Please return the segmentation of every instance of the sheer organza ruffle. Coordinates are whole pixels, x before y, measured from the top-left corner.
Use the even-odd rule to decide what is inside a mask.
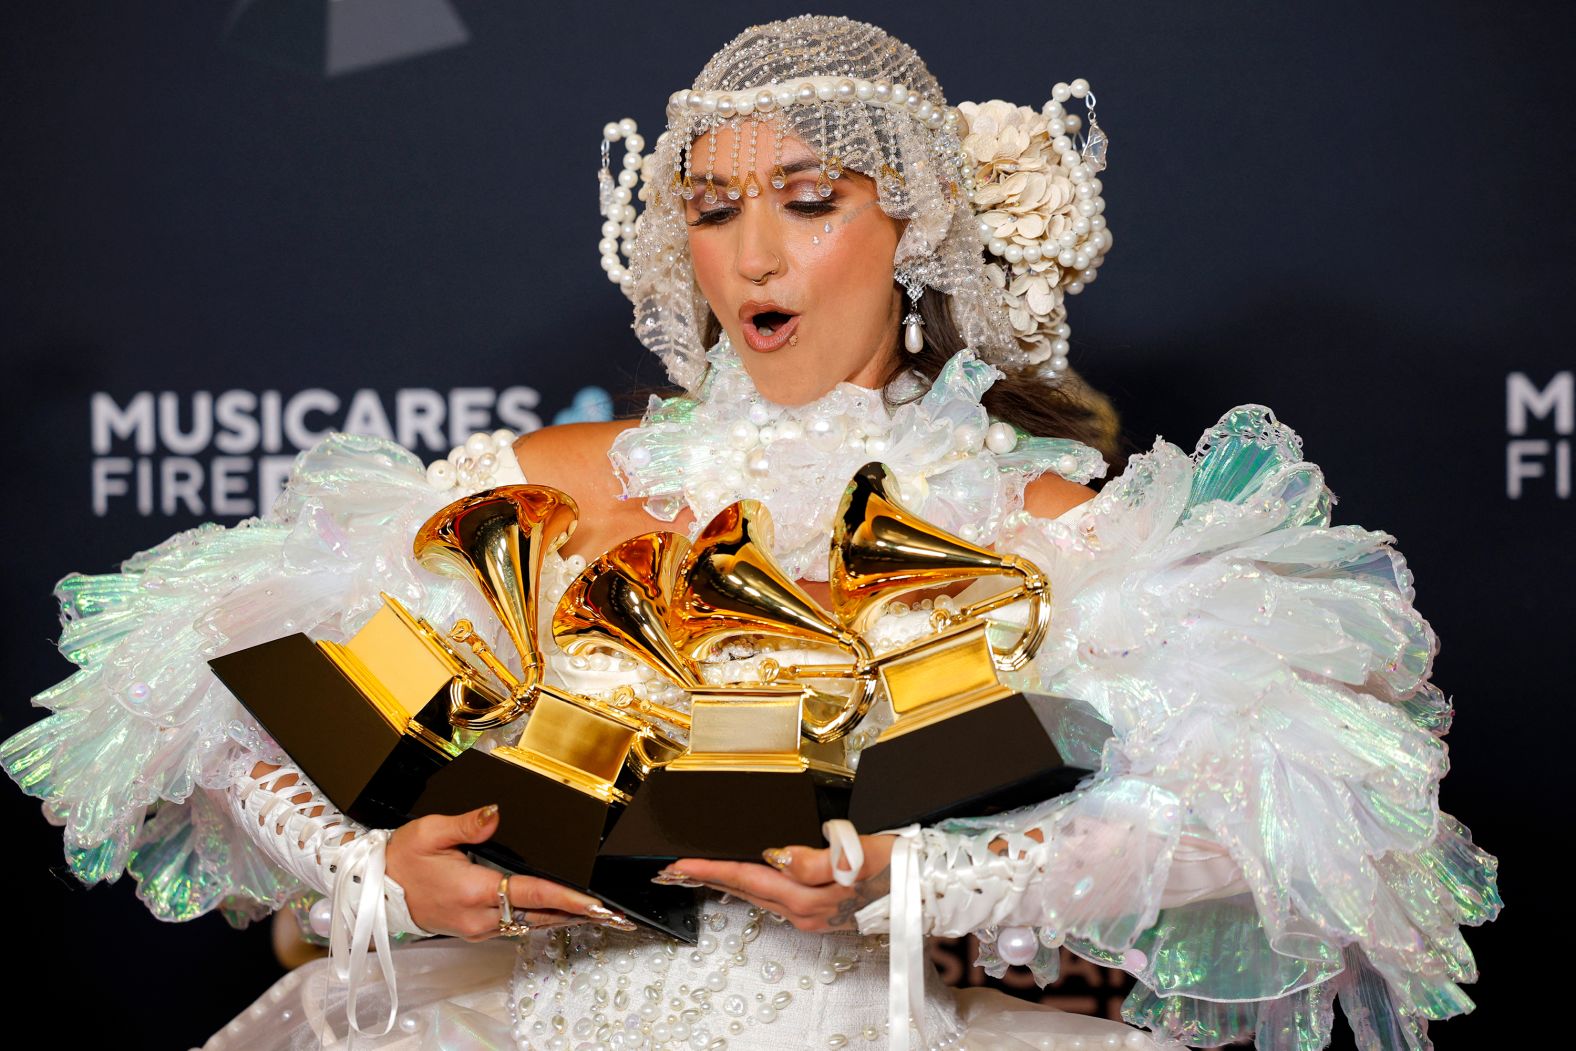
[[[60,650],[79,667],[71,677],[33,699],[54,713],[0,744],[3,767],[63,830],[67,862],[83,882],[112,881],[128,870],[139,883],[139,896],[160,919],[185,920],[219,907],[238,925],[279,907],[304,891],[298,882],[275,868],[231,819],[220,794],[260,760],[281,762],[285,757],[208,669],[208,658],[301,630],[314,638],[345,640],[376,611],[385,590],[441,622],[460,612],[490,626],[497,620],[462,584],[421,571],[410,555],[410,541],[421,522],[445,501],[427,483],[422,463],[408,451],[381,439],[334,434],[299,457],[286,489],[268,514],[229,528],[207,523],[127,559],[118,573],[67,576],[57,587],[63,625]]]
[[[1333,1000],[1338,995],[1362,1047],[1413,1051],[1426,1045],[1426,1020],[1450,1017],[1474,1006],[1457,983],[1475,981],[1476,966],[1459,928],[1491,920],[1498,913],[1497,865],[1436,802],[1451,707],[1429,678],[1438,639],[1412,604],[1412,578],[1389,534],[1329,522],[1333,497],[1294,435],[1261,406],[1244,405],[1207,432],[1192,456],[1159,439],[1070,521],[1015,518],[1002,545],[1034,560],[1050,578],[1056,609],[1047,641],[1019,685],[1083,701],[1107,734],[1094,776],[1073,794],[1023,811],[925,832],[929,915],[951,928],[983,929],[987,970],[1005,969],[989,944],[1000,925],[1033,925],[1041,935],[1037,977],[1054,979],[1057,944],[1134,974],[1141,984],[1125,1006],[1128,1020],[1198,1045],[1252,1036],[1261,1050],[1320,1048],[1328,1042]],[[1184,837],[1224,848],[1240,868],[1247,891],[1173,906],[1165,899],[1166,877]]]

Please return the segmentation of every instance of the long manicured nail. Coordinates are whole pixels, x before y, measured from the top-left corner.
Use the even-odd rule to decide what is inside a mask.
[[[637,925],[633,922],[621,917],[620,918],[608,919],[596,921],[601,925],[616,930],[627,933],[633,932],[638,929]]]
[[[792,852],[786,848],[769,848],[764,850],[762,856],[767,863],[780,871],[786,870],[792,862]]]
[[[613,925],[630,923],[627,917],[600,904],[593,904],[586,908],[587,914],[599,920]]]
[[[689,888],[699,888],[705,884],[685,876],[681,873],[663,870],[650,880],[655,884],[666,886],[675,886]]]

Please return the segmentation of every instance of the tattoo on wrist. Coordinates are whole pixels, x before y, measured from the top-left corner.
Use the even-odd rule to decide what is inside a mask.
[[[851,888],[850,896],[840,902],[828,922],[830,928],[851,928],[855,926],[853,919],[855,914],[870,904],[890,894],[890,865],[886,865],[880,872],[859,881]]]

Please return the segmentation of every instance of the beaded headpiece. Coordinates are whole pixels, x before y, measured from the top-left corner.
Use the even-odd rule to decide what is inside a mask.
[[[672,380],[692,390],[705,370],[703,334],[709,308],[694,279],[684,215],[685,201],[751,198],[781,183],[780,146],[785,135],[802,141],[819,156],[818,191],[829,197],[832,183],[850,170],[873,178],[883,211],[908,223],[894,256],[894,268],[914,294],[926,286],[947,294],[958,331],[979,357],[1008,371],[1033,367],[1054,378],[1066,369],[1068,343],[1064,296],[1083,291],[1111,244],[1097,173],[1105,167],[1106,138],[1094,119],[1094,96],[1084,80],[1057,85],[1041,111],[997,101],[949,107],[936,80],[913,49],[874,26],[841,17],[805,16],[749,28],[712,57],[692,86],[668,97],[667,127],[648,154],[635,122],[627,118],[604,127],[601,176],[602,268],[634,303],[636,334],[664,363]],[[1090,121],[1082,146],[1072,140],[1082,121],[1062,105],[1071,97],[1084,100]],[[733,128],[730,156],[716,156],[716,130]],[[614,177],[608,155],[617,141],[625,146],[622,168]]]

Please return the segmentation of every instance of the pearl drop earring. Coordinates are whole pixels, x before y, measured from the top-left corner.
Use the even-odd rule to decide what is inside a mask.
[[[918,306],[924,287],[922,280],[910,270],[900,267],[895,272],[895,278],[905,289],[910,302],[909,313],[903,318],[904,332],[904,346],[906,351],[912,354],[919,354],[924,348],[924,320],[918,310]]]

